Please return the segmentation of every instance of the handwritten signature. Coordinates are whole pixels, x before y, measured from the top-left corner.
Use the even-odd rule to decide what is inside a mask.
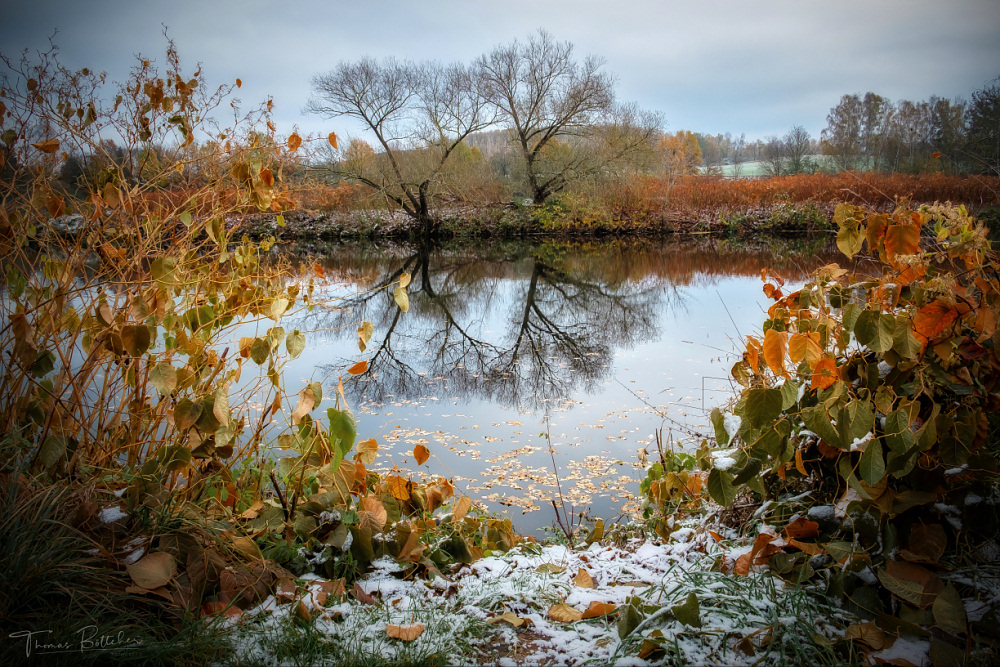
[[[101,633],[97,625],[88,625],[77,631],[71,640],[53,641],[52,630],[24,630],[8,634],[11,639],[23,639],[25,647],[25,656],[59,653],[96,651],[129,650],[140,647],[145,641],[141,639],[127,636],[123,629],[116,632]]]

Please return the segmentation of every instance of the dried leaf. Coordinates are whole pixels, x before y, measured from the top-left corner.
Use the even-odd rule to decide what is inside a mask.
[[[429,452],[428,448],[423,445],[419,444],[414,447],[413,451],[413,455],[415,460],[418,465],[422,465],[428,460],[429,456]]]
[[[368,439],[357,443],[357,453],[359,458],[364,465],[369,466],[373,464],[377,457],[378,445],[375,439]]]
[[[587,609],[583,613],[582,618],[583,620],[602,617],[614,612],[617,608],[617,606],[611,603],[605,603],[594,601],[592,601]]]
[[[573,580],[573,585],[583,588],[593,589],[595,586],[592,578],[583,568],[579,568],[577,573]]]
[[[581,620],[583,616],[583,612],[567,605],[563,603],[551,606],[546,615],[551,619],[558,622],[569,623]]]
[[[302,139],[298,134],[293,132],[289,137],[287,143],[288,149],[291,151],[296,151],[300,147],[302,143]]]
[[[349,368],[348,371],[351,375],[358,375],[362,374],[366,372],[368,368],[368,363],[367,359],[362,361],[358,362]]]
[[[328,136],[328,141],[333,148],[336,149],[338,148],[337,140],[337,136],[334,132],[330,132]]]
[[[913,326],[914,335],[924,348],[929,341],[933,340],[952,324],[958,315],[957,311],[950,305],[941,300],[937,300],[917,310]]]
[[[515,627],[519,627],[530,621],[529,620],[518,617],[514,612],[508,611],[500,615],[489,618],[486,622],[489,624],[493,624],[501,622],[505,622]]]
[[[352,589],[352,594],[360,603],[375,605],[379,602],[372,596],[363,590],[359,583],[355,583]]]
[[[126,565],[127,570],[134,583],[138,586],[147,589],[155,589],[169,583],[177,573],[177,564],[173,556],[164,552],[154,552],[144,556],[135,563]]]
[[[819,524],[800,516],[786,526],[784,530],[786,537],[794,539],[814,537],[819,534]]]
[[[811,388],[816,390],[831,387],[839,378],[839,373],[838,368],[834,359],[828,357],[822,359],[817,363],[811,378]]]
[[[453,521],[457,523],[462,521],[472,506],[472,500],[467,496],[463,496],[456,501],[453,511]]]
[[[387,476],[385,480],[386,485],[391,495],[398,500],[407,500],[410,498],[410,494],[407,480],[398,476]]]
[[[394,625],[390,624],[386,626],[386,633],[390,638],[399,639],[403,641],[413,641],[421,635],[425,628],[424,624],[418,623],[403,625]]]
[[[381,502],[371,497],[365,497],[360,502],[359,523],[362,530],[367,530],[373,534],[381,532],[387,520],[387,512]]]
[[[58,151],[60,144],[57,139],[47,139],[40,142],[34,143],[31,145],[38,150],[45,153],[50,154]]]
[[[929,570],[919,565],[902,561],[888,560],[885,568],[878,571],[879,579],[885,587],[902,599],[921,608],[929,606],[944,587],[939,577]]]

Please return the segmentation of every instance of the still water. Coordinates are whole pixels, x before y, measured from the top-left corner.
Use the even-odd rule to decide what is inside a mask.
[[[709,433],[707,413],[734,394],[728,374],[746,334],[758,332],[769,302],[762,293],[761,268],[777,271],[789,282],[803,281],[814,268],[837,260],[836,249],[827,239],[772,241],[754,244],[702,237],[632,242],[467,243],[460,245],[335,244],[297,247],[292,250],[305,279],[313,277],[324,305],[281,324],[307,332],[307,350],[286,369],[286,377],[323,382],[325,402],[331,404],[339,377],[343,377],[347,402],[358,418],[359,439],[376,438],[380,447],[376,470],[397,467],[414,478],[443,476],[489,509],[510,516],[518,530],[526,533],[554,523],[551,501],[561,494],[569,510],[611,520],[634,508],[642,469],[639,450],[655,451],[654,432],[678,447],[692,447]],[[410,274],[409,311],[403,314],[393,300],[392,289],[403,272]],[[374,324],[374,333],[364,353],[359,351],[357,329],[363,320]],[[418,443],[430,449],[430,459],[419,467],[411,454]],[[350,377],[346,369],[361,360],[369,361],[366,373]]]

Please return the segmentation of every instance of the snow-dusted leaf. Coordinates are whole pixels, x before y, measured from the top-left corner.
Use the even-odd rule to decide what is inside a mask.
[[[424,624],[417,623],[402,625],[396,625],[390,624],[386,626],[386,633],[390,638],[399,639],[403,641],[412,641],[416,639],[421,635],[425,628]]]

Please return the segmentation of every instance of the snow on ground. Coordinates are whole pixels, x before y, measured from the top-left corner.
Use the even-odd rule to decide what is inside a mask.
[[[321,608],[309,594],[301,599],[314,621],[308,640],[322,644],[322,658],[333,664],[359,662],[362,656],[374,654],[389,660],[419,660],[431,655],[444,656],[446,664],[549,665],[611,664],[640,666],[650,663],[637,657],[646,637],[653,640],[687,664],[750,664],[762,658],[734,650],[738,641],[769,626],[794,628],[806,621],[806,632],[835,635],[834,626],[806,619],[801,602],[786,604],[784,587],[771,577],[742,577],[710,571],[723,554],[706,533],[682,530],[668,543],[634,541],[623,548],[597,544],[573,551],[563,546],[518,547],[505,554],[485,557],[447,577],[412,579],[393,559],[380,559],[357,584],[378,603],[365,605],[352,597]],[[234,646],[240,659],[275,664],[294,664],[295,656],[281,653],[294,633],[297,603],[280,603],[273,597],[243,615],[234,628]],[[570,622],[557,622],[547,615],[553,605],[564,604],[583,612],[594,602],[620,606],[619,614]],[[686,625],[675,618],[669,607],[683,603],[693,591],[700,604],[700,628]],[[631,600],[646,617],[624,642],[619,636],[618,619]],[[386,626],[424,623],[423,631],[413,642],[388,638]],[[496,618],[506,613],[520,628]],[[593,588],[580,575],[581,570],[589,575]]]

